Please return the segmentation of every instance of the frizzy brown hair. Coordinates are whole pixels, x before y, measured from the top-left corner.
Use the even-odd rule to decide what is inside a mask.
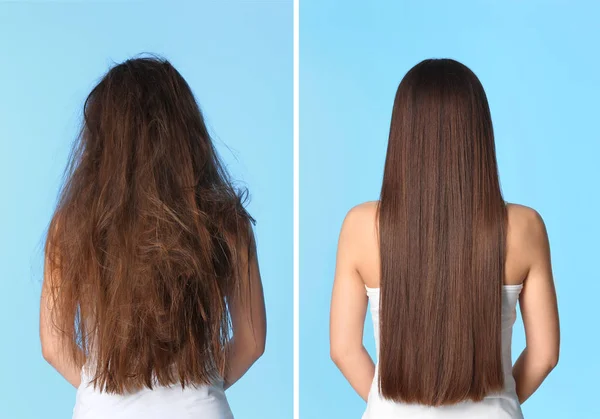
[[[168,61],[153,56],[128,60],[112,68],[92,91],[85,102],[83,129],[73,150],[58,204],[50,225],[46,245],[46,278],[50,281],[53,306],[52,321],[68,343],[67,354],[79,365],[86,365],[93,374],[92,383],[102,391],[119,394],[157,385],[179,384],[183,387],[207,384],[224,375],[226,368],[226,347],[231,335],[228,300],[247,289],[248,257],[255,257],[251,218],[242,205],[247,193],[234,187],[216,152],[193,94],[185,80]]]
[[[408,72],[398,87],[394,104],[379,209],[381,273],[379,388],[383,397],[400,402],[418,403],[432,406],[452,404],[465,400],[478,401],[491,392],[503,389],[504,379],[501,358],[501,291],[504,277],[506,208],[500,189],[491,117],[485,93],[475,73],[450,58],[422,61]]]

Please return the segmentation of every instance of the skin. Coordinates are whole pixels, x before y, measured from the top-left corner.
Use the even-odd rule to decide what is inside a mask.
[[[266,315],[263,291],[258,262],[255,258],[248,263],[247,252],[242,252],[243,259],[241,264],[242,272],[249,272],[248,283],[248,293],[242,295],[238,298],[233,298],[230,305],[233,337],[228,346],[228,369],[224,378],[224,385],[225,389],[230,387],[243,376],[254,363],[264,352],[266,340]],[[244,268],[250,263],[250,270]]]
[[[508,204],[507,255],[505,265],[505,285],[523,284],[519,302],[526,335],[526,346],[513,367],[517,395],[521,404],[534,393],[558,362],[560,337],[557,302],[551,267],[549,243],[544,222],[536,210],[520,205]],[[339,240],[330,316],[330,351],[332,359],[357,393],[366,401],[374,378],[375,370],[374,362],[363,345],[363,333],[368,301],[364,287],[379,288],[380,274],[380,263],[377,218],[377,202],[367,202],[351,209],[344,220]]]
[[[240,266],[242,272],[249,272],[248,277],[243,280],[248,284],[246,292],[238,296],[230,301],[231,320],[233,328],[233,337],[226,348],[228,368],[224,378],[224,388],[227,389],[240,379],[264,352],[266,339],[266,318],[263,291],[258,263],[255,259],[248,263],[246,251],[239,253],[243,259]],[[60,285],[60,278],[56,275],[50,276],[45,268],[40,307],[40,335],[43,357],[51,365],[71,384],[78,389],[81,383],[81,365],[76,364],[65,350],[66,346],[64,336],[52,324],[52,313],[54,309],[50,291],[52,287]],[[245,268],[250,264],[250,270]]]
[[[72,385],[77,389],[81,383],[81,367],[83,366],[73,361],[71,354],[64,348],[68,348],[64,335],[57,330],[52,321],[53,310],[55,309],[53,301],[51,297],[51,291],[56,287],[60,286],[60,279],[56,274],[50,275],[46,262],[45,266],[40,305],[40,338],[42,349],[43,358]]]

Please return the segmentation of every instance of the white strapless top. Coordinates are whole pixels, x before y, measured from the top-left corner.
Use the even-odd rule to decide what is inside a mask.
[[[83,368],[81,385],[77,390],[75,406],[73,410],[73,419],[162,419],[166,418],[181,419],[234,419],[226,398],[222,380],[210,386],[188,387],[182,389],[180,385],[165,387],[158,386],[151,390],[147,388],[130,394],[120,395],[102,393],[89,384],[90,377]]]
[[[376,366],[375,376],[370,390],[366,410],[362,419],[447,419],[451,418],[462,419],[523,419],[519,401],[515,391],[515,385],[512,373],[511,342],[513,325],[516,319],[516,306],[522,285],[504,285],[502,295],[502,357],[505,379],[505,387],[502,392],[490,394],[479,402],[467,401],[449,406],[434,407],[417,404],[398,403],[385,399],[379,394],[378,383],[378,362]],[[369,300],[377,351],[379,354],[379,307],[380,289],[367,287],[367,293]]]

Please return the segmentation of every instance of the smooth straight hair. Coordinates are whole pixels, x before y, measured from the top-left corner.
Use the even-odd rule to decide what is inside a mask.
[[[201,113],[190,88],[178,71],[166,60],[150,57],[132,59],[113,67],[92,91],[85,102],[83,128],[73,151],[57,208],[50,224],[46,244],[46,280],[50,282],[53,324],[65,336],[70,357],[79,365],[87,365],[93,375],[92,383],[102,391],[119,394],[157,385],[179,384],[183,387],[210,383],[225,372],[226,346],[230,336],[229,300],[249,289],[246,282],[249,258],[255,257],[251,229],[252,219],[243,207],[245,192],[234,187],[214,148]]]
[[[500,190],[492,124],[487,98],[480,82],[473,72],[460,63],[449,59],[431,59],[419,63],[409,71],[400,83],[395,97],[379,207],[381,274],[380,328],[381,332],[379,387],[383,397],[400,402],[411,402],[434,406],[452,404],[465,400],[478,401],[491,392],[500,390],[504,384],[501,356],[501,293],[504,275],[506,222],[506,207]]]

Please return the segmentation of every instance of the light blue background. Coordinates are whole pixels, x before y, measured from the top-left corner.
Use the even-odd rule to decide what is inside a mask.
[[[257,220],[256,232],[268,314],[268,335],[266,353],[242,380],[227,392],[236,419],[280,419],[292,416],[292,69],[292,5],[290,1],[234,1],[107,3],[0,4],[0,181],[0,331],[0,419],[32,418],[64,419],[71,416],[76,391],[42,360],[38,338],[39,297],[42,261],[43,232],[51,216],[70,146],[76,134],[84,100],[96,81],[106,72],[113,61],[119,62],[141,52],[156,52],[168,58],[189,82],[201,105],[220,152],[236,178],[249,187],[252,198],[249,208]]]
[[[599,225],[600,137],[598,133],[600,85],[599,30],[600,4],[590,1],[502,1],[375,1],[301,0],[300,54],[301,180],[300,190],[301,312],[301,417],[306,418],[360,418],[365,406],[332,363],[328,353],[328,316],[337,238],[344,215],[353,205],[379,197],[393,99],[398,83],[411,66],[428,57],[452,57],[467,64],[479,76],[487,92],[494,121],[502,186],[506,200],[535,207],[545,218],[550,237],[562,328],[561,358],[559,364],[535,395],[522,406],[526,419],[600,418],[600,408],[597,398],[600,371],[598,321],[600,316]],[[515,358],[524,346],[523,328],[516,326],[513,349]],[[372,327],[367,326],[364,338],[373,352]]]

